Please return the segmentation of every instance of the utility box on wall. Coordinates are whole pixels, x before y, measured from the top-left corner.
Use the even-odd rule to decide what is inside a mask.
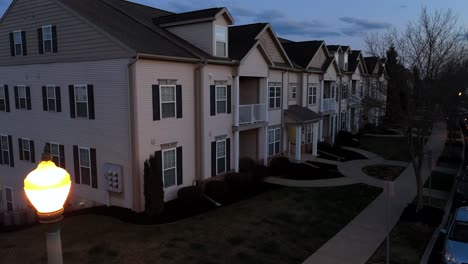
[[[123,191],[122,188],[122,166],[115,164],[109,163],[105,163],[103,168],[104,178],[107,188],[108,191],[120,193]]]

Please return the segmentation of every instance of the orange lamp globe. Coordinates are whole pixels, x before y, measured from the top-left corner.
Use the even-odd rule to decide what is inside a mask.
[[[69,194],[71,186],[70,174],[65,170],[56,166],[54,162],[50,161],[42,161],[37,167],[37,168],[28,174],[24,181],[24,190],[29,200],[39,213],[46,214],[56,212],[62,210],[65,202]]]

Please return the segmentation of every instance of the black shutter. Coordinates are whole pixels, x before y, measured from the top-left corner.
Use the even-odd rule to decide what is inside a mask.
[[[19,109],[19,102],[18,91],[18,87],[16,86],[14,86],[14,90],[15,102],[15,108],[18,109]]]
[[[9,33],[10,44],[10,48],[11,56],[15,56],[15,50],[14,39],[14,35],[11,31],[11,33]]]
[[[26,96],[27,106],[27,110],[31,110],[31,100],[30,87],[28,86],[25,87],[26,91]]]
[[[8,136],[9,146],[9,153],[10,163],[10,167],[14,167],[14,160],[13,147],[13,143],[12,136]]]
[[[65,168],[66,165],[65,160],[65,154],[64,145],[59,145],[59,152],[60,162],[59,166],[63,168]]]
[[[231,85],[227,85],[227,114],[230,114],[231,112],[231,108],[232,108],[231,104],[232,98]]]
[[[47,88],[46,86],[42,86],[43,108],[44,111],[48,111],[47,96]]]
[[[56,112],[60,112],[62,111],[61,104],[61,94],[60,87],[56,86],[58,87],[55,87],[56,104]]]
[[[182,86],[180,85],[176,85],[176,103],[177,107],[176,112],[176,117],[178,118],[182,118]]]
[[[74,85],[69,85],[69,98],[70,110],[70,114],[71,118],[75,118],[76,117],[75,108],[75,98],[74,89]]]
[[[22,42],[23,56],[26,56],[27,54],[27,46],[26,37],[26,33],[27,32],[23,31],[21,33],[22,38]]]
[[[8,85],[4,85],[5,96],[6,112],[10,112],[10,108],[9,95],[9,90]]]
[[[176,160],[177,158],[177,185],[182,185],[183,183],[183,166],[182,151],[182,147],[177,147],[176,151],[177,155]]]
[[[92,187],[94,188],[98,188],[97,176],[97,172],[96,155],[96,149],[92,148],[90,149],[91,163],[91,174]]]
[[[78,146],[74,145],[73,148],[74,165],[75,175],[75,183],[79,184],[81,183],[80,178],[80,172],[79,159],[79,155]]]
[[[216,168],[216,141],[215,141],[211,143],[211,164],[212,176],[216,176],[217,175]]]
[[[152,85],[152,99],[153,117],[153,121],[159,120],[161,119],[160,106],[160,98],[159,85]]]
[[[42,28],[38,28],[37,30],[38,38],[38,48],[39,54],[44,54],[43,37],[43,33]]]
[[[216,106],[215,89],[215,85],[211,85],[210,88],[210,115],[212,116],[216,115]]]
[[[34,141],[32,140],[30,140],[30,160],[32,163],[36,163],[35,156],[35,148]]]
[[[57,53],[58,52],[57,37],[57,30],[56,26],[52,26],[51,28],[52,34],[52,41],[53,49],[53,53]]]
[[[231,169],[231,156],[230,149],[231,151],[230,144],[230,139],[228,139],[230,138],[226,139],[226,170],[228,173]]]
[[[23,143],[21,138],[18,138],[19,154],[19,158],[20,160],[24,160],[23,153]]]
[[[89,85],[87,86],[88,98],[88,103],[89,119],[95,120],[95,114],[94,97],[94,92],[93,85]]]

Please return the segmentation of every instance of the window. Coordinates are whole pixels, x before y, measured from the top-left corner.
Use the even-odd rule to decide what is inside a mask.
[[[57,109],[56,108],[56,91],[55,86],[47,86],[46,88],[47,106],[48,111],[54,111],[54,113]]]
[[[280,108],[281,106],[281,87],[279,86],[270,86],[269,89],[269,108],[273,109],[274,108]]]
[[[6,187],[5,189],[6,199],[7,211],[9,212],[13,211],[14,207],[13,201],[13,197],[12,192],[13,192],[11,188]]]
[[[161,103],[161,114],[162,118],[169,118],[176,117],[176,101],[175,86],[173,85],[161,85],[160,89]]]
[[[0,111],[6,111],[6,97],[5,88],[4,86],[0,86]]]
[[[223,57],[227,57],[227,27],[217,26],[215,28],[215,36],[216,44],[215,48],[216,48],[215,52],[216,56]]]
[[[87,87],[84,85],[75,85],[74,89],[75,95],[75,107],[76,115],[77,117],[88,118],[88,96]]]
[[[175,148],[173,149],[163,150],[163,156],[162,154],[163,160],[162,159],[163,166],[163,184],[164,188],[169,188],[169,187],[177,185],[176,172],[176,150]]]
[[[216,141],[216,168],[217,175],[222,173],[226,172],[226,140]]]
[[[297,87],[296,85],[292,85],[291,88],[291,99],[296,99],[297,95]]]
[[[31,141],[28,139],[19,139],[19,144],[20,150],[19,148],[20,154],[20,159],[26,161],[30,161],[32,160],[31,145]]]
[[[268,134],[268,155],[271,156],[279,154],[281,150],[280,144],[281,140],[281,129],[279,128],[272,128],[274,129],[269,129]]]
[[[15,56],[23,55],[23,44],[22,31],[15,31],[14,33],[13,31],[14,41],[14,52]]]
[[[353,95],[356,94],[357,84],[357,80],[352,80],[352,83],[351,92]]]
[[[46,26],[42,27],[43,48],[44,53],[52,52],[53,50],[53,43],[52,28],[49,24],[49,26]]]
[[[306,124],[305,126],[304,124],[305,132],[305,143],[308,144],[312,143],[313,141],[313,125],[311,124]]]
[[[307,102],[308,105],[312,105],[316,104],[317,100],[317,88],[315,87],[308,87],[308,91]]]
[[[91,166],[90,153],[90,149],[84,148],[79,148],[79,168],[80,180],[81,184],[91,185]]]
[[[18,109],[27,109],[27,98],[26,87],[24,86],[17,86],[18,100]]]
[[[65,160],[64,145],[62,145],[55,143],[47,143],[47,145],[46,145],[49,149],[49,151],[52,156],[52,160],[56,165],[57,166],[64,168],[65,168]]]
[[[216,112],[217,114],[222,113],[226,113],[227,111],[227,87],[225,86],[221,86],[217,85],[216,88]]]
[[[347,99],[348,87],[348,85],[347,84],[343,84],[342,87],[342,99]]]
[[[346,112],[342,112],[341,115],[341,130],[347,130],[347,124],[346,126],[347,122],[347,116]]]
[[[9,141],[9,137],[5,135],[1,135],[0,137],[1,145],[2,164],[11,165],[10,162],[10,154]]]

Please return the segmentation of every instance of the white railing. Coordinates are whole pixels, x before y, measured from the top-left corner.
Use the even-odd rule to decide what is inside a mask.
[[[266,104],[253,104],[251,105],[240,105],[239,108],[239,125],[244,125],[253,124],[259,122],[266,121],[266,115],[267,109]]]
[[[322,112],[335,111],[336,99],[334,98],[325,98],[327,99],[322,99]]]

